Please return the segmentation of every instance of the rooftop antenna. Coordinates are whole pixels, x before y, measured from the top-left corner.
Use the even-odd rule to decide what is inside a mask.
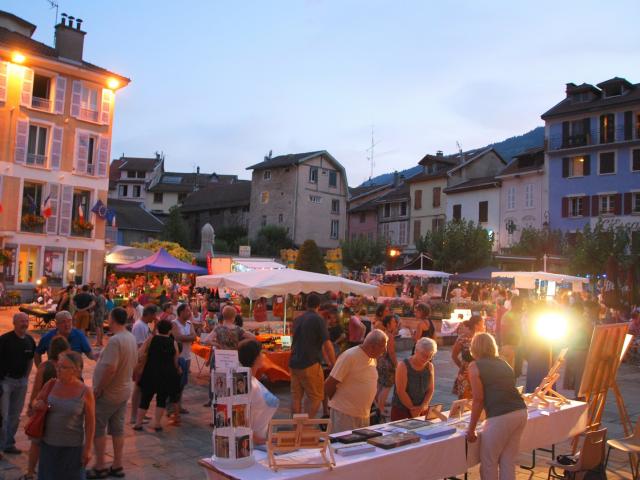
[[[55,9],[56,14],[55,17],[55,23],[57,26],[58,22],[58,13],[59,5],[56,1],[52,0],[46,0],[49,5],[50,5],[50,9]]]
[[[369,180],[371,180],[373,176],[374,168],[375,164],[374,153],[375,146],[380,142],[375,142],[374,133],[374,125],[372,125],[371,130],[371,146],[365,150],[370,153],[367,157],[367,159],[370,164],[370,173]]]
[[[460,143],[458,142],[460,141],[456,141],[456,145],[457,145],[460,157],[460,160],[461,164],[464,160],[464,157],[462,148]]]

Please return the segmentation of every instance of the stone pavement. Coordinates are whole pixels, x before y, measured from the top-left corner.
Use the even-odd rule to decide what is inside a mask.
[[[156,433],[149,429],[142,432],[135,432],[128,425],[126,432],[124,466],[127,478],[139,480],[190,479],[204,479],[204,473],[196,463],[198,459],[210,456],[212,452],[210,413],[203,405],[207,400],[207,368],[200,370],[198,362],[192,361],[191,380],[184,394],[184,405],[191,413],[182,416],[182,427],[166,427],[162,433]],[[434,361],[436,372],[436,390],[433,402],[448,405],[455,398],[451,393],[456,370],[450,358],[451,347],[443,347],[438,353]],[[631,418],[635,421],[640,413],[640,367],[624,364],[620,368],[618,379]],[[21,456],[6,455],[0,463],[0,480],[15,480],[25,471],[29,443],[23,432],[22,422],[17,437],[17,446],[25,451]],[[621,436],[621,429],[614,398],[610,395],[603,419],[609,431],[609,439]],[[612,454],[607,474],[610,479],[631,478],[626,456]],[[290,410],[289,384],[266,385],[280,400],[280,407],[276,416],[282,418],[288,417]],[[518,479],[547,479],[545,461],[550,458],[548,453],[538,453],[538,466],[532,471],[518,469]],[[16,310],[2,310],[0,314],[0,335],[11,328],[11,315]],[[86,360],[84,378],[91,379],[95,363]],[[531,464],[531,455],[521,455],[521,464]],[[478,468],[469,471],[470,479],[479,479]],[[39,338],[40,332],[34,331],[33,335]],[[401,352],[399,356],[404,357],[408,352]],[[564,451],[561,445],[558,450]]]

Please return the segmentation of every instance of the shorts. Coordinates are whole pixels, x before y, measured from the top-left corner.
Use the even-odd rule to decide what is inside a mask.
[[[191,361],[190,359],[185,359],[179,356],[178,360],[178,364],[182,370],[182,374],[180,378],[179,385],[181,391],[187,385],[189,376]]]
[[[155,394],[156,400],[156,408],[166,408],[168,398],[175,401],[175,394],[170,394],[167,389],[149,390],[141,390],[141,394],[140,399],[139,408],[144,410],[148,410],[152,399]]]
[[[124,436],[125,414],[128,400],[118,403],[114,403],[102,397],[95,400],[95,417],[96,421],[95,438],[103,437],[106,434],[113,436]]]
[[[291,369],[291,385],[292,401],[294,402],[302,400],[305,393],[310,400],[321,402],[324,398],[324,375],[322,367],[319,363],[318,363],[304,369]]]
[[[74,315],[74,324],[75,328],[82,330],[87,330],[89,327],[91,316],[90,312],[86,311],[77,311]]]

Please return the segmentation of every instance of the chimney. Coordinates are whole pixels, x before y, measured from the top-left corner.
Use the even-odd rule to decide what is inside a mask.
[[[84,38],[87,33],[81,30],[82,20],[71,16],[67,16],[64,12],[61,16],[61,22],[55,26],[55,48],[58,56],[78,62],[82,62]],[[77,21],[74,27],[74,20]]]
[[[400,182],[400,176],[397,170],[395,170],[393,176],[393,186],[398,186]]]
[[[199,188],[198,181],[200,173],[200,168],[198,165],[196,168],[196,173],[194,177],[194,189],[192,190],[197,191]]]
[[[443,157],[443,152],[442,150],[438,150],[436,153],[436,156],[439,157]]]

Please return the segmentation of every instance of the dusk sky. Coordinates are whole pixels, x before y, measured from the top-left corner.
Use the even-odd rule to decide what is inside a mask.
[[[86,32],[84,59],[133,79],[131,85],[117,93],[112,156],[152,156],[155,151],[165,152],[167,170],[192,171],[198,164],[203,172],[233,173],[250,179],[245,167],[258,162],[272,149],[274,155],[326,149],[347,168],[349,185],[357,185],[369,177],[367,154],[373,124],[377,141],[375,175],[414,166],[425,153],[454,152],[458,140],[465,151],[526,132],[542,124],[540,115],[564,97],[565,82],[597,83],[617,75],[640,83],[639,1],[466,1],[234,0],[230,1],[58,0],[60,11],[83,19]],[[2,0],[0,7],[38,25],[34,38],[52,46],[55,14],[46,0]]]

